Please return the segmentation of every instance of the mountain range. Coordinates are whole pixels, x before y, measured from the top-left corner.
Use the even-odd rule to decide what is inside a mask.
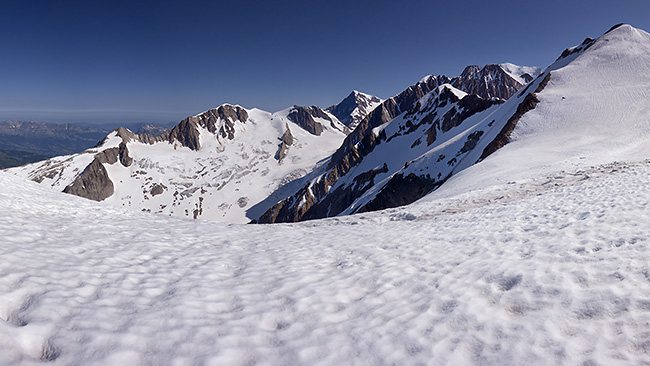
[[[122,127],[110,133],[96,146],[81,153],[54,158],[18,169],[18,173],[65,192],[96,200],[152,212],[235,223],[288,221],[327,216],[315,214],[291,216],[270,214],[290,196],[303,209],[311,208],[313,199],[310,193],[300,198],[296,192],[311,191],[312,186],[305,188],[304,180],[312,180],[318,201],[323,197],[323,176],[329,175],[329,186],[334,183],[332,168],[339,175],[345,175],[350,158],[345,149],[358,150],[353,145],[362,140],[372,145],[361,149],[363,155],[383,140],[386,147],[393,146],[399,149],[405,144],[403,135],[422,137],[421,127],[432,123],[446,130],[477,112],[502,103],[523,86],[520,81],[530,80],[539,70],[535,68],[523,68],[510,65],[468,66],[459,77],[429,76],[387,101],[355,90],[336,105],[327,108],[294,106],[275,113],[229,105],[223,105],[184,120],[170,130],[157,136],[146,133],[134,133]],[[360,195],[370,188],[377,171],[394,174],[397,167],[416,157],[411,152],[400,154],[387,153],[391,158],[363,171],[347,175],[356,184],[355,195]],[[372,130],[403,115],[410,110],[414,117],[390,136],[376,136]],[[418,154],[436,146],[427,141],[414,151]],[[348,206],[333,209],[330,214],[335,215],[345,210]],[[438,113],[444,120],[435,119]],[[430,135],[436,132],[427,127]]]
[[[235,223],[256,222],[261,223],[292,222],[385,209],[409,204],[442,186],[454,175],[484,160],[508,143],[521,118],[529,114],[543,101],[538,96],[553,92],[555,70],[571,67],[581,58],[586,57],[612,36],[631,27],[615,27],[597,40],[588,38],[581,45],[565,50],[555,63],[544,70],[507,64],[466,67],[459,76],[429,75],[395,96],[384,100],[355,90],[337,105],[326,108],[295,106],[274,113],[227,104],[186,119],[162,135],[137,134],[123,128],[113,131],[97,146],[82,153],[54,158],[14,170],[17,174],[71,194],[150,212]]]
[[[0,365],[204,365],[357,365],[361,364],[456,365],[644,365],[649,361],[650,287],[650,71],[650,33],[621,24],[601,35],[558,53],[557,60],[540,72],[507,64],[499,67],[522,85],[507,98],[486,94],[511,90],[508,85],[475,87],[473,94],[462,89],[482,82],[430,75],[369,111],[352,130],[328,109],[295,106],[273,113],[227,104],[186,119],[159,137],[118,128],[91,150],[0,172]],[[190,207],[199,211],[195,216],[230,222],[247,221],[252,212],[289,221],[339,215],[322,219],[275,225],[234,225],[195,219]],[[143,214],[141,204],[159,205],[171,197],[178,200],[164,215]],[[212,202],[231,202],[240,209],[215,211]],[[381,210],[375,208],[409,201],[423,195],[413,203]],[[97,199],[102,203],[59,192],[63,190]],[[495,80],[492,67],[487,67],[485,80]],[[253,198],[251,188],[267,190]],[[482,73],[470,66],[468,74]]]

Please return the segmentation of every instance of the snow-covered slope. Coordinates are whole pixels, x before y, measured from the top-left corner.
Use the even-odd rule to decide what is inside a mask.
[[[333,114],[344,124],[351,130],[354,130],[357,126],[369,113],[383,102],[380,98],[354,90],[342,101],[339,103],[326,109]]]
[[[539,101],[536,107],[522,117],[510,137],[510,143],[481,163],[452,179],[437,192],[434,197],[453,194],[501,183],[507,180],[521,180],[565,171],[571,172],[617,161],[631,161],[650,158],[650,34],[627,25],[622,25],[608,32],[596,40],[588,39],[581,45],[567,49],[559,59],[543,72],[550,77],[547,86],[537,94]]]
[[[497,109],[511,108],[533,93],[538,101],[505,136],[513,140],[480,162],[456,174],[438,190],[409,206],[296,224],[243,226],[152,215],[56,192],[4,171],[0,175],[0,366],[56,365],[418,365],[642,365],[650,363],[650,224],[650,118],[650,34],[625,25],[568,50],[531,85]],[[439,96],[444,92],[463,94],[442,84],[430,91]]]
[[[223,105],[183,121],[173,129],[159,137],[135,134],[125,129],[119,129],[109,134],[100,146],[80,154],[60,157],[11,170],[16,174],[67,192],[96,200],[103,200],[114,205],[131,207],[135,209],[172,215],[207,219],[232,223],[244,223],[264,212],[248,212],[250,208],[266,198],[279,187],[311,171],[318,162],[331,154],[340,144],[348,131],[334,116],[316,107],[292,107],[274,114],[256,109],[247,110],[238,106]]]
[[[408,110],[401,109],[394,119],[383,124],[374,123],[363,136],[349,135],[340,149],[334,154],[329,171],[309,180],[306,187],[272,207],[260,218],[261,222],[294,221],[382,209],[410,203],[442,185],[442,192],[463,192],[494,181],[526,176],[538,168],[548,172],[628,159],[650,155],[650,96],[650,37],[646,32],[624,25],[611,30],[597,40],[587,39],[583,44],[566,50],[559,59],[523,89],[501,105],[489,107],[478,99],[471,102],[457,92],[451,94],[460,96],[455,101],[430,92]],[[470,91],[487,80],[493,80],[498,87],[481,87],[485,93],[514,85],[491,76],[498,66],[480,68],[468,67],[460,78],[452,79],[453,85],[462,85]],[[500,158],[486,161],[474,170],[478,176],[469,179],[462,175],[446,183],[447,179],[491,155],[506,144],[508,149],[497,154]],[[476,79],[466,78],[474,74]]]
[[[146,214],[55,192],[0,171],[0,364],[4,366],[69,365],[419,365],[642,365],[650,360],[648,344],[650,317],[650,225],[650,162],[603,165],[581,173],[543,176],[530,184],[497,184],[487,197],[485,190],[390,210],[290,225],[227,225]]]

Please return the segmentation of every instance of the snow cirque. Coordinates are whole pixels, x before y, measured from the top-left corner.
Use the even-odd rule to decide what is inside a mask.
[[[17,174],[61,190],[97,200],[104,200],[112,204],[150,212],[236,223],[248,223],[251,219],[246,212],[284,184],[305,174],[337,148],[347,133],[347,128],[332,115],[315,107],[306,108],[297,106],[273,113],[255,109],[244,109],[238,106],[224,105],[185,120],[161,138],[135,134],[125,129],[116,130],[107,136],[100,146],[75,155],[59,157],[12,170]],[[84,194],[101,180],[107,187],[102,187],[99,195]],[[91,164],[98,154],[108,156],[112,150],[115,158],[102,158],[99,164]],[[97,178],[79,180],[95,167]]]

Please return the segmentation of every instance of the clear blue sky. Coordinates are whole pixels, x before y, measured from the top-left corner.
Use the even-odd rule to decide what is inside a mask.
[[[567,47],[580,43],[586,37],[598,37],[615,23],[623,22],[650,31],[650,1],[556,1],[424,1],[420,0],[380,1],[329,0],[325,1],[110,1],[90,0],[76,1],[2,0],[0,6],[0,119],[33,119],[58,122],[173,122],[227,102],[276,112],[293,104],[328,106],[337,102],[355,88],[387,99],[428,74],[458,75],[466,65],[509,62],[546,67]]]

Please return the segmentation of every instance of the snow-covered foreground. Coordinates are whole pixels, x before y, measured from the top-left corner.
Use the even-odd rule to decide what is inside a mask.
[[[0,365],[31,365],[50,360],[52,365],[464,365],[650,364],[650,185],[650,161],[610,164],[498,185],[441,199],[429,199],[401,209],[290,225],[232,225],[186,220],[136,212],[57,193],[0,171]]]

